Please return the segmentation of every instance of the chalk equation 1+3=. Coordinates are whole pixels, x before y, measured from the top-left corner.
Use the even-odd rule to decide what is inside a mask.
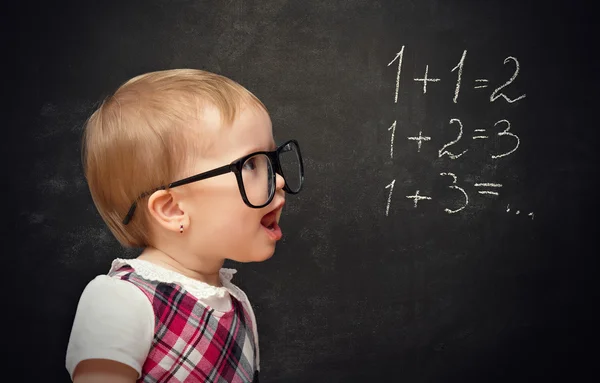
[[[464,187],[465,185],[460,183],[456,174],[449,172],[441,172],[439,175],[443,177],[449,177],[452,181],[447,187],[457,193],[455,201],[456,206],[448,207],[444,207],[444,212],[451,214],[455,214],[461,212],[469,205],[470,201],[469,195]],[[477,182],[472,185],[477,189],[477,194],[489,196],[499,196],[502,184],[495,182]],[[414,208],[418,208],[420,201],[432,201],[432,196],[421,194],[421,190],[416,190],[414,194],[403,196],[407,199],[413,200]],[[395,179],[384,188],[388,190],[387,199],[385,209],[385,216],[389,216],[390,207],[392,202],[394,188],[396,181]],[[534,213],[531,212],[527,215],[533,219]],[[510,208],[507,206],[507,212],[510,212]],[[518,209],[515,214],[521,214]]]

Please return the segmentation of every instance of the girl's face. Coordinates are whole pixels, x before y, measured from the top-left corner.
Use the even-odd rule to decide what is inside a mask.
[[[189,227],[185,229],[190,252],[198,257],[206,259],[229,259],[240,262],[265,261],[273,255],[276,243],[281,237],[278,224],[285,199],[283,178],[277,174],[275,194],[270,204],[262,208],[252,208],[246,205],[242,199],[235,174],[229,173],[190,184],[180,201],[180,207],[189,217]],[[253,106],[245,106],[238,114],[236,119],[231,126],[222,126],[220,115],[215,107],[206,107],[200,122],[203,127],[201,131],[207,133],[213,142],[210,155],[198,161],[199,165],[194,171],[198,173],[220,167],[252,152],[275,149],[270,118],[265,111]],[[247,167],[252,168],[256,164],[248,163]]]

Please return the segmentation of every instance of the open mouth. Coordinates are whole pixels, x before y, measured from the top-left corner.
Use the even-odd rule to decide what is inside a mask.
[[[261,220],[261,225],[268,229],[269,230],[273,231],[277,225],[277,210],[275,210],[265,215]]]
[[[278,215],[281,209],[281,207],[277,208],[263,216],[260,222],[263,227],[270,238],[271,239],[276,241],[282,238],[282,233],[280,228],[277,222]]]

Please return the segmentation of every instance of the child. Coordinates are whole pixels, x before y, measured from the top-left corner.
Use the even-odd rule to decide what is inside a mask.
[[[240,262],[260,262],[270,258],[282,233],[278,224],[287,193],[299,193],[305,178],[298,142],[291,140],[275,148],[270,119],[265,107],[254,95],[230,79],[200,70],[179,69],[147,73],[125,83],[94,112],[87,122],[83,142],[83,163],[92,198],[99,213],[119,242],[124,246],[144,248],[137,259],[114,259],[107,275],[99,275],[86,286],[79,301],[66,353],[66,367],[74,382],[257,382],[259,370],[258,337],[255,316],[246,294],[231,282],[235,270],[222,268],[225,258]]]

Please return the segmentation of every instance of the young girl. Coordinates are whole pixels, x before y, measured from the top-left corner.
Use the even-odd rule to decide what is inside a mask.
[[[259,262],[270,258],[282,233],[278,224],[287,193],[299,193],[304,179],[303,162],[297,142],[291,139],[276,148],[273,138],[271,122],[265,107],[254,95],[232,80],[205,71],[181,69],[148,73],[134,78],[124,84],[93,113],[86,125],[83,143],[83,163],[92,198],[101,217],[122,245],[144,248],[137,259],[114,259],[107,274],[97,276],[84,289],[77,308],[66,355],[66,367],[74,382],[258,382],[259,348],[255,316],[246,294],[231,282],[235,270],[222,268],[225,258],[240,262]]]

